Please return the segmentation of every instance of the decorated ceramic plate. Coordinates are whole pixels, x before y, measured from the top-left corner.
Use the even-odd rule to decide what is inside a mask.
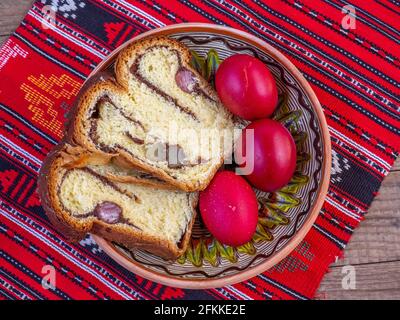
[[[275,193],[267,193],[256,190],[259,206],[259,216],[257,229],[251,241],[239,247],[229,247],[218,242],[207,230],[198,217],[194,227],[190,243],[185,254],[175,261],[166,261],[161,258],[141,250],[130,251],[115,243],[109,242],[93,234],[96,241],[107,254],[129,270],[151,280],[171,286],[198,289],[224,286],[245,280],[269,269],[290,253],[301,241],[314,222],[322,205],[327,189],[330,175],[331,155],[329,134],[321,107],[311,87],[292,63],[279,52],[268,44],[249,34],[225,27],[206,24],[181,24],[150,31],[130,41],[150,36],[167,36],[181,41],[192,51],[193,57],[192,64],[213,86],[215,73],[220,63],[232,54],[243,53],[254,56],[266,64],[276,79],[279,92],[279,105],[273,117],[285,125],[290,131],[295,139],[297,150],[297,166],[294,176],[288,185]],[[129,42],[112,53],[92,74],[111,68],[118,54]]]

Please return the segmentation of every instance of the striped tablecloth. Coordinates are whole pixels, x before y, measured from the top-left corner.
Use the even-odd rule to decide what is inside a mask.
[[[400,149],[399,125],[400,39],[400,3],[394,0],[353,1],[346,8],[347,0],[318,0],[242,1],[236,0],[178,1],[42,0],[35,2],[17,30],[0,48],[0,119],[1,123],[0,152],[0,298],[11,299],[305,299],[312,298],[329,265],[341,255],[353,232],[363,218],[383,179],[388,173]],[[149,281],[127,271],[104,254],[89,236],[78,245],[66,242],[47,220],[35,190],[38,171],[46,154],[62,138],[64,117],[87,75],[115,48],[131,38],[147,30],[182,22],[204,22],[230,26],[256,35],[282,52],[298,67],[315,91],[324,109],[331,135],[333,151],[332,177],[326,201],[315,224],[304,240],[292,254],[271,270],[240,284],[217,289],[192,291],[166,287]],[[42,282],[48,264],[56,269],[57,278],[56,287],[43,287]],[[57,12],[55,18],[49,21],[46,8],[50,4]]]

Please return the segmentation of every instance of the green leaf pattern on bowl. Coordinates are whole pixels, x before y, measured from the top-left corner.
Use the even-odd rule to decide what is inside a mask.
[[[301,111],[290,111],[287,102],[287,96],[280,93],[279,97],[277,111],[273,118],[285,125],[294,137],[297,149],[297,165],[295,173],[290,183],[278,191],[266,194],[256,191],[259,204],[259,215],[257,229],[251,241],[239,247],[233,247],[224,245],[219,242],[210,235],[197,239],[192,237],[187,250],[176,262],[183,264],[188,262],[197,267],[201,267],[206,262],[215,267],[219,265],[222,259],[227,260],[232,263],[237,262],[239,253],[251,255],[255,255],[257,251],[255,245],[260,242],[265,241],[272,241],[273,237],[271,230],[281,225],[287,225],[290,219],[285,215],[290,209],[300,205],[302,200],[295,196],[302,187],[308,183],[309,178],[302,174],[302,166],[311,159],[308,153],[303,152],[302,144],[307,140],[307,133],[301,130],[297,124],[300,117],[302,116]],[[192,51],[192,66],[210,83],[214,86],[215,74],[218,67],[221,62],[216,51],[213,49],[208,52],[206,58],[199,56],[196,52]]]

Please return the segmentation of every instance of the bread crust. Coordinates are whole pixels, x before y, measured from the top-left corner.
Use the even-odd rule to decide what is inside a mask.
[[[199,80],[200,88],[210,97],[215,101],[219,101],[219,97],[211,86],[196,69],[192,67],[191,62],[192,56],[188,48],[181,43],[179,41],[164,37],[153,37],[143,40],[139,40],[132,43],[123,50],[121,52],[116,59],[114,70],[117,82],[127,91],[129,86],[128,83],[129,75],[128,71],[132,62],[132,57],[136,56],[147,49],[157,45],[165,45],[174,49],[180,53],[181,57],[182,66],[191,71]],[[211,172],[208,178],[201,182],[198,181],[193,183],[183,183],[173,179],[171,180],[169,175],[165,175],[165,177],[161,177],[178,188],[187,192],[198,191],[204,190],[210,183],[215,174],[222,165],[225,157],[221,156],[221,159]],[[142,168],[146,170],[151,170],[154,175],[162,174],[164,176],[163,171],[162,173],[152,167]]]
[[[222,154],[219,162],[214,164],[207,178],[200,181],[196,180],[184,182],[173,178],[170,174],[155,165],[151,165],[133,156],[125,150],[118,148],[116,153],[110,153],[102,151],[92,140],[88,138],[88,113],[95,99],[106,93],[110,93],[110,96],[115,95],[128,95],[128,89],[129,66],[133,58],[147,49],[156,45],[164,45],[172,48],[178,51],[181,57],[182,66],[194,73],[199,80],[200,88],[215,101],[220,101],[215,92],[208,83],[190,64],[191,56],[190,51],[178,41],[162,37],[155,37],[132,43],[120,53],[115,64],[115,72],[116,80],[111,77],[100,79],[90,86],[82,95],[78,104],[72,125],[71,140],[95,154],[127,164],[132,168],[147,172],[152,175],[166,182],[166,185],[188,192],[204,190],[222,164],[224,159]],[[110,178],[118,181],[122,181],[120,177],[110,176]],[[136,182],[128,178],[123,181]]]
[[[147,234],[130,226],[122,224],[108,224],[93,216],[82,218],[73,217],[63,206],[59,198],[58,191],[58,187],[65,171],[68,170],[70,161],[68,154],[64,145],[60,145],[49,155],[41,169],[39,176],[39,192],[46,214],[53,225],[69,240],[75,242],[82,240],[87,233],[93,233],[103,237],[108,240],[116,242],[121,244],[129,249],[142,249],[150,252],[168,260],[176,259],[185,252],[190,238],[193,224],[195,220],[198,197],[196,193],[190,194],[190,201],[192,213],[192,219],[188,224],[187,229],[179,244],[174,243],[165,239]]]
[[[197,78],[199,80],[200,88],[205,91],[207,95],[216,101],[219,101],[219,97],[208,82],[206,81],[198,71],[191,66],[191,62],[192,56],[188,48],[178,41],[165,37],[153,37],[133,42],[123,50],[121,51],[116,60],[114,69],[117,82],[128,91],[129,70],[134,58],[153,46],[167,46],[178,51],[180,55],[182,66],[191,71]]]
[[[94,233],[110,241],[114,241],[121,244],[130,249],[143,249],[167,259],[176,259],[185,252],[189,242],[196,214],[197,194],[191,194],[192,219],[188,225],[179,245],[161,238],[149,235],[133,227],[122,224],[108,224],[93,216],[82,218],[72,216],[63,206],[58,195],[58,188],[61,177],[61,173],[72,168],[83,168],[89,165],[104,165],[112,162],[122,167],[140,170],[159,179],[138,178],[133,176],[108,174],[107,178],[113,181],[138,184],[156,188],[169,189],[179,189],[187,192],[191,192],[205,189],[223,162],[223,155],[218,163],[214,164],[207,178],[200,181],[195,180],[186,182],[176,180],[163,169],[145,162],[135,157],[122,148],[117,148],[111,152],[102,150],[89,136],[91,109],[99,97],[107,93],[109,97],[129,94],[128,81],[130,74],[130,64],[133,57],[150,47],[157,45],[164,45],[177,50],[180,56],[182,66],[191,71],[198,78],[200,89],[209,97],[219,103],[218,96],[209,84],[190,64],[191,56],[190,51],[178,41],[162,37],[155,37],[133,43],[121,52],[115,64],[115,74],[101,73],[88,80],[77,99],[72,113],[68,117],[69,129],[63,142],[52,151],[45,161],[39,175],[39,191],[43,206],[48,217],[55,227],[71,241],[79,241],[84,238],[87,233]]]

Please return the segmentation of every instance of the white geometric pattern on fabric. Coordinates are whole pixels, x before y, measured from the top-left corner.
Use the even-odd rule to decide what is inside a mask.
[[[343,180],[342,179],[339,175],[344,171],[342,170],[346,170],[346,171],[350,169],[350,166],[348,162],[348,159],[339,157],[339,156],[336,151],[332,149],[332,161],[331,178],[331,182],[333,183],[340,182]]]
[[[41,0],[42,3],[46,5],[51,5],[52,9],[56,12],[60,12],[65,18],[69,18],[70,17],[74,19],[78,16],[76,16],[76,11],[80,8],[84,8],[86,4],[85,3],[84,1],[68,0]]]
[[[98,254],[104,251],[97,245],[97,244],[94,240],[91,235],[89,235],[78,243],[81,243],[79,244],[86,248],[91,250],[93,254]]]

